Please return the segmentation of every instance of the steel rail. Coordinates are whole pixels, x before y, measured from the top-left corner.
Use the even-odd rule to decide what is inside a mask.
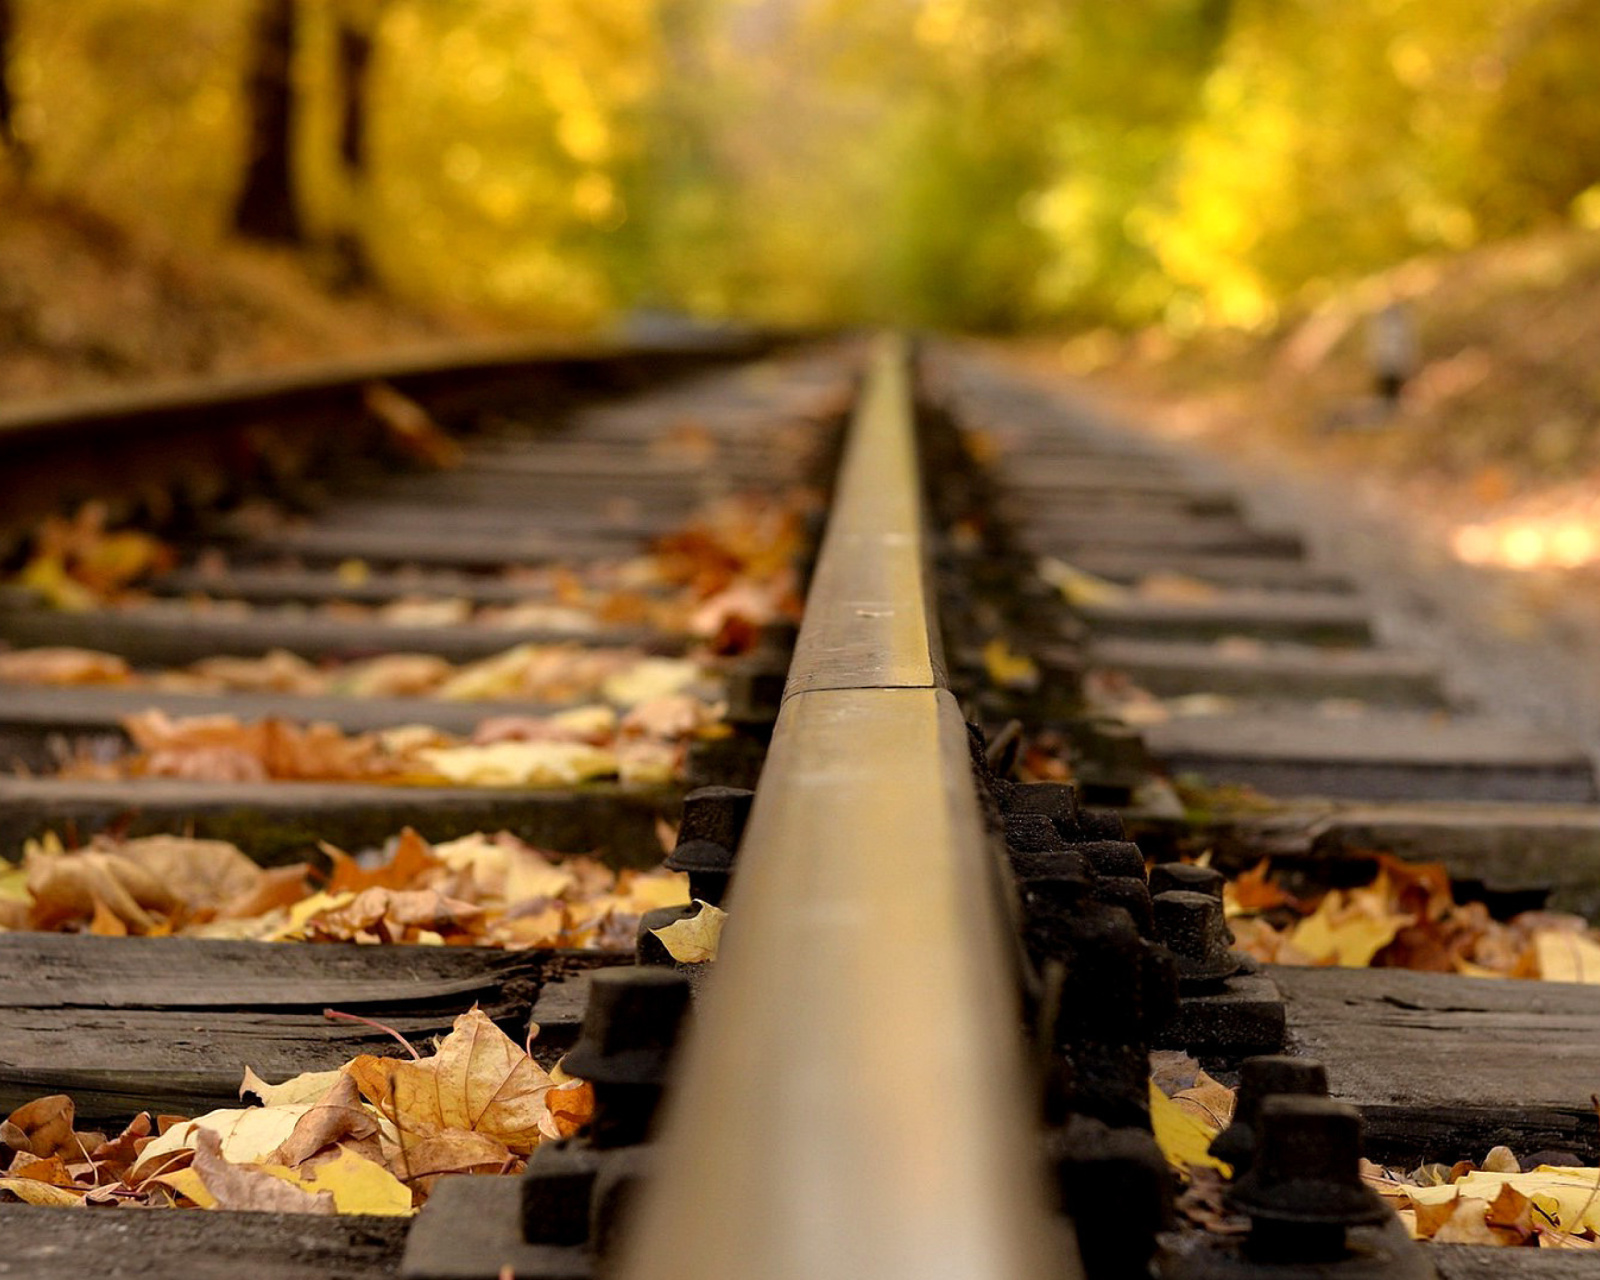
[[[739,857],[725,944],[689,1035],[664,1123],[659,1160],[622,1260],[624,1280],[959,1280],[1078,1275],[1070,1230],[1049,1212],[1026,1104],[1029,1099],[1004,920],[972,779],[963,719],[937,668],[937,635],[928,620],[923,531],[905,348],[888,339],[878,348],[852,429],[788,687]]]

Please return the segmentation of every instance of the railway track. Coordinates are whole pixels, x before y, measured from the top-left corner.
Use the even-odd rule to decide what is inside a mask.
[[[508,351],[0,423],[24,495],[12,531],[94,496],[113,520],[159,520],[165,547],[135,589],[47,609],[38,595],[70,591],[40,570],[2,600],[0,842],[30,865],[6,881],[18,930],[0,934],[0,1112],[70,1094],[79,1130],[237,1107],[244,1066],[271,1083],[445,1037],[473,1005],[543,1070],[565,1057],[596,1109],[583,1134],[506,1147],[509,1176],[436,1178],[391,1086],[364,1095],[422,1211],[415,1217],[109,1211],[119,1200],[195,1198],[192,1179],[158,1193],[109,1186],[113,1157],[62,1157],[75,1209],[0,1203],[0,1275],[129,1274],[470,1277],[994,1276],[1591,1275],[1583,1250],[1412,1243],[1385,1202],[1419,1214],[1405,1190],[1360,1180],[1357,1148],[1391,1169],[1481,1159],[1492,1146],[1596,1162],[1595,988],[1391,969],[1264,966],[1228,950],[1220,874],[1259,873],[1263,857],[1298,892],[1363,885],[1384,867],[1431,862],[1496,906],[1600,910],[1600,831],[1592,763],[1574,747],[1458,708],[1432,658],[1387,647],[1361,593],[1289,531],[1258,527],[1231,489],[960,349],[881,343],[760,352],[738,348],[533,357]],[[106,858],[156,859],[167,836],[225,842],[286,884],[322,843],[326,887],[253,916],[142,891]],[[1214,1174],[1196,1172],[1176,1216],[1170,1105],[1150,1089],[1204,1066],[1255,1114],[1255,1173],[1225,1199]],[[505,887],[474,902],[397,906],[404,857],[459,894],[492,859],[604,889],[600,907],[574,896],[543,935]],[[656,930],[711,917],[653,868],[669,847],[696,898],[727,908],[726,941],[709,966],[674,956]],[[40,867],[119,875],[131,908],[99,878],[51,896]],[[790,614],[790,561],[804,570],[804,618]],[[50,1158],[2,1129],[8,1160]],[[1236,1127],[1221,1147],[1241,1169],[1252,1147]],[[109,544],[78,522],[85,564]],[[530,847],[609,863],[554,864]]]

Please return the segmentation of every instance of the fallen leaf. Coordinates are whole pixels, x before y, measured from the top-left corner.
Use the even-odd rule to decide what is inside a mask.
[[[707,963],[716,960],[720,937],[728,913],[711,904],[699,901],[700,911],[695,915],[651,931],[675,961],[687,964]]]
[[[474,1009],[456,1019],[450,1034],[440,1043],[434,1056],[416,1061],[390,1060],[389,1115],[401,1132],[403,1146],[406,1135],[430,1135],[454,1129],[478,1133],[496,1139],[517,1154],[527,1154],[546,1137],[557,1137],[545,1097],[553,1086],[548,1073],[480,1011]]]
[[[1592,984],[1600,984],[1600,945],[1581,935],[1562,931],[1540,930],[1533,937],[1540,977],[1546,980]]]
[[[1437,1244],[1497,1245],[1501,1242],[1484,1218],[1489,1204],[1482,1200],[1463,1196],[1452,1203],[1449,1218],[1435,1228],[1429,1237]],[[1422,1222],[1422,1211],[1418,1210],[1418,1229],[1428,1234]]]
[[[1345,892],[1336,890],[1327,894],[1314,912],[1296,925],[1288,938],[1294,947],[1317,962],[1334,964],[1344,967],[1366,967],[1379,951],[1390,943],[1411,917],[1388,910],[1382,890],[1371,889]]]
[[[302,1103],[315,1103],[323,1099],[345,1073],[337,1070],[303,1073],[277,1085],[267,1083],[246,1065],[238,1094],[242,1100],[256,1099],[263,1106],[291,1105]]]
[[[299,1120],[315,1104],[307,1102],[254,1108],[220,1109],[173,1125],[143,1149],[130,1175],[130,1181],[137,1183],[157,1172],[175,1156],[195,1151],[203,1133],[215,1135],[225,1158],[236,1163],[261,1163],[290,1136]]]
[[[1039,679],[1038,667],[1029,656],[1014,652],[1003,637],[994,637],[985,643],[982,652],[984,666],[989,682],[997,688],[1024,692],[1031,691],[1037,687]]]
[[[682,693],[701,678],[701,664],[686,658],[642,658],[605,678],[600,685],[600,692],[605,700],[617,707],[631,707],[638,702],[648,702],[657,698],[669,698],[670,694]]]
[[[302,1180],[302,1184],[314,1194],[326,1193],[332,1196],[337,1213],[388,1216],[408,1216],[414,1212],[412,1192],[381,1163],[365,1157],[350,1148],[342,1148],[336,1158],[319,1165],[309,1177]]]
[[[410,826],[402,830],[396,839],[393,854],[385,863],[370,870],[363,870],[353,858],[325,841],[318,846],[332,862],[333,870],[326,887],[329,893],[358,892],[369,888],[402,889],[412,888],[418,878],[442,865],[427,842]]]
[[[283,1170],[274,1170],[224,1156],[224,1142],[213,1129],[201,1128],[196,1135],[193,1163],[185,1173],[155,1179],[193,1197],[202,1208],[213,1209],[328,1215],[338,1211],[332,1191],[310,1189]],[[207,1205],[192,1194],[194,1178],[198,1180],[212,1202]]]
[[[26,1204],[43,1207],[78,1207],[82,1201],[83,1191],[58,1187],[45,1183],[21,1177],[0,1176],[0,1191],[9,1192]]]
[[[29,1102],[11,1112],[6,1121],[6,1144],[39,1159],[46,1159],[62,1152],[75,1153],[74,1134],[75,1109],[71,1098],[65,1095],[50,1095]]]
[[[1200,1069],[1193,1084],[1170,1095],[1172,1101],[1207,1126],[1219,1132],[1231,1123],[1236,1101],[1236,1091],[1220,1083]]]
[[[357,1083],[349,1076],[340,1071],[326,1092],[297,1120],[291,1134],[267,1158],[264,1162],[296,1170],[330,1146],[371,1142],[374,1154],[378,1153],[379,1122],[363,1107]]]
[[[132,672],[126,660],[119,656],[97,651],[66,647],[41,647],[0,653],[0,682],[36,685],[69,686],[124,683],[130,679]]]
[[[1079,569],[1064,561],[1053,557],[1045,557],[1038,562],[1037,568],[1040,577],[1060,592],[1070,605],[1077,606],[1109,605],[1125,601],[1130,594],[1127,588]]]
[[[9,1171],[11,1176],[27,1178],[54,1186],[72,1188],[75,1180],[68,1171],[66,1164],[60,1155],[54,1155],[45,1159],[37,1159],[24,1154],[17,1157]]]
[[[505,742],[484,746],[463,746],[422,750],[418,758],[431,770],[453,783],[483,786],[569,785],[618,773],[618,759],[612,751],[577,743],[529,742]]]
[[[1151,1082],[1149,1089],[1149,1102],[1153,1133],[1158,1146],[1170,1164],[1181,1173],[1193,1166],[1215,1169],[1231,1177],[1231,1167],[1209,1154],[1209,1145],[1220,1130],[1220,1126],[1213,1126],[1177,1104]]]

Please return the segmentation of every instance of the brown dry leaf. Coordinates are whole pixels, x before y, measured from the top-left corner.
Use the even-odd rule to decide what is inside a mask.
[[[1228,916],[1239,914],[1261,912],[1284,906],[1298,906],[1296,900],[1279,886],[1268,879],[1270,860],[1263,858],[1255,867],[1235,877],[1224,885],[1225,910]]]
[[[494,1138],[515,1153],[525,1156],[546,1137],[558,1137],[546,1096],[554,1085],[548,1073],[477,1008],[457,1018],[452,1030],[432,1057],[417,1061],[389,1060],[388,1114],[399,1129],[403,1146],[411,1138],[460,1129]]]
[[[1173,1102],[1193,1115],[1208,1127],[1219,1132],[1231,1123],[1236,1101],[1236,1091],[1222,1084],[1207,1074],[1204,1070],[1199,1070],[1193,1085],[1170,1095]]]
[[[263,916],[280,908],[285,908],[305,898],[308,893],[307,875],[310,869],[307,864],[301,863],[279,867],[263,869],[254,886],[221,906],[216,913],[217,918],[223,920],[237,920]]]
[[[1545,1227],[1539,1231],[1537,1239],[1540,1248],[1580,1249],[1600,1249],[1599,1241]]]
[[[381,1161],[378,1122],[362,1104],[359,1090],[354,1079],[340,1072],[325,1094],[298,1120],[288,1138],[268,1156],[265,1162],[297,1170],[325,1150],[336,1145],[356,1149],[367,1158]]]
[[[0,653],[0,682],[52,686],[71,686],[126,683],[133,673],[124,658],[109,653],[68,647],[42,647]]]
[[[329,893],[356,892],[370,888],[403,889],[414,887],[419,878],[443,865],[432,849],[412,827],[405,827],[397,838],[393,855],[388,862],[370,871],[363,870],[348,854],[325,842],[319,846],[333,863],[333,872],[326,887]]]
[[[11,1176],[28,1178],[58,1187],[73,1187],[76,1181],[69,1172],[65,1161],[58,1155],[41,1159],[22,1154],[14,1160],[9,1170]]]
[[[409,930],[423,930],[439,934],[470,933],[483,910],[472,904],[450,899],[434,890],[395,890],[374,888],[365,890],[347,903],[308,917],[304,922],[303,931],[307,941],[345,941],[349,940],[399,942],[407,939]]]
[[[35,845],[25,855],[24,865],[28,873],[27,886],[33,900],[31,915],[34,928],[49,930],[92,919],[98,906],[112,913],[132,931],[145,934],[157,923],[154,914],[171,914],[181,901],[157,876],[135,862],[111,853],[92,850],[52,854]]]
[[[6,1145],[38,1159],[45,1159],[58,1154],[78,1155],[74,1134],[75,1109],[71,1098],[65,1095],[50,1095],[29,1102],[13,1111],[7,1118],[3,1139]]]
[[[489,1135],[468,1130],[452,1129],[440,1133],[408,1137],[397,1160],[405,1183],[431,1189],[433,1179],[446,1174],[497,1174],[507,1172],[517,1163],[517,1158],[504,1143]]]
[[[564,1138],[575,1134],[593,1119],[595,1108],[595,1096],[592,1084],[581,1079],[565,1078],[559,1063],[551,1077],[558,1082],[545,1097],[557,1135]]]
[[[148,1112],[141,1112],[116,1138],[105,1141],[90,1151],[90,1158],[99,1174],[115,1180],[124,1178],[137,1158],[143,1141],[154,1133],[154,1125]]]
[[[342,1069],[303,1073],[279,1084],[270,1084],[257,1075],[251,1067],[246,1065],[238,1096],[248,1103],[252,1098],[266,1107],[320,1102],[346,1073]]]
[[[128,935],[128,926],[96,897],[93,901],[93,911],[88,928],[89,934],[97,936],[113,936],[124,937]]]
[[[250,1163],[237,1162],[225,1157],[222,1139],[211,1129],[201,1129],[196,1136],[193,1163],[182,1173],[164,1175],[157,1179],[200,1203],[203,1208],[231,1210],[330,1215],[338,1211],[332,1192],[310,1191],[291,1179],[282,1177]],[[196,1180],[210,1202],[195,1195]]]
[[[115,856],[133,862],[175,893],[191,911],[214,909],[233,900],[255,893],[266,873],[233,843],[164,834],[121,840],[113,846]]]
[[[1486,1222],[1491,1228],[1516,1234],[1518,1243],[1524,1242],[1535,1230],[1533,1200],[1507,1183],[1489,1204],[1486,1213]]]
[[[275,648],[261,657],[213,656],[191,663],[184,673],[198,686],[212,688],[220,692],[252,692],[315,695],[324,691],[325,680],[314,665],[294,653]]]
[[[1501,1238],[1490,1228],[1485,1219],[1488,1203],[1482,1200],[1463,1196],[1447,1205],[1418,1209],[1418,1226],[1420,1231],[1437,1244],[1461,1244],[1493,1246],[1503,1243]],[[1424,1214],[1443,1208],[1450,1208],[1450,1215],[1430,1233],[1424,1225]]]

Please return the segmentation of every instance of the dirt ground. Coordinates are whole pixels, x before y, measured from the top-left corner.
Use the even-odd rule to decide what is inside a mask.
[[[227,243],[188,245],[160,242],[69,201],[38,194],[19,186],[0,166],[0,405],[169,378],[250,371],[494,332],[493,323],[481,317],[445,314],[405,303],[370,289],[335,289],[317,257]]]

